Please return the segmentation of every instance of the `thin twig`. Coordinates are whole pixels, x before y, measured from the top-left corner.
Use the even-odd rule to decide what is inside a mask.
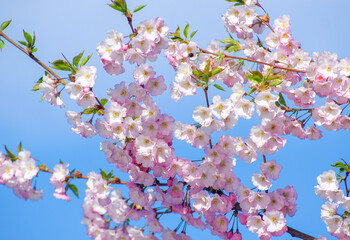
[[[54,72],[47,66],[44,64],[31,53],[30,53],[20,46],[6,35],[6,34],[1,31],[0,32],[0,36],[1,36],[11,43],[13,45],[23,52],[36,62],[46,70],[58,80],[61,84],[66,85],[66,83]]]

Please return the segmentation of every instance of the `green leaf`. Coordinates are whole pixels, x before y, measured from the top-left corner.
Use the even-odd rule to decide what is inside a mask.
[[[34,47],[36,39],[35,31],[33,35],[33,40],[32,44]]]
[[[188,38],[189,28],[189,24],[187,24],[184,29],[183,32],[184,35],[186,39]]]
[[[346,164],[343,163],[338,161],[338,163],[337,161],[334,165],[330,165],[333,167],[337,167],[346,168]]]
[[[208,75],[203,75],[201,79],[206,85],[206,87],[209,81],[209,79]]]
[[[4,47],[5,46],[5,42],[1,39],[0,40],[0,49],[1,51]]]
[[[102,169],[100,169],[101,176],[102,176],[104,180],[108,180],[108,174]]]
[[[272,75],[267,77],[267,81],[269,81],[277,79],[281,79],[284,77],[281,75]]]
[[[82,66],[86,64],[92,56],[93,55],[90,55],[82,59],[81,63],[80,61],[80,66]]]
[[[101,116],[102,115],[104,115],[104,110],[103,109],[99,109],[97,112],[97,114]]]
[[[40,90],[40,86],[39,88],[40,83],[37,83],[32,89],[32,91],[36,91]]]
[[[108,179],[110,179],[113,175],[113,170],[107,175]]]
[[[17,160],[17,157],[8,149],[6,145],[5,144],[5,149],[7,153],[5,156],[10,159],[10,160],[14,162],[15,161]]]
[[[283,81],[281,81],[275,80],[277,81],[273,81],[270,83],[269,84],[270,88],[272,86],[276,86],[281,84]]]
[[[123,13],[124,13],[123,8],[121,6],[112,4],[107,4],[114,9]]]
[[[198,71],[198,70],[193,69],[192,71],[193,75],[197,77],[197,78],[201,78],[203,74],[203,73]]]
[[[27,47],[27,43],[23,41],[18,41],[18,42],[26,47]]]
[[[142,5],[137,7],[133,10],[133,13],[135,13],[139,11],[145,7],[146,7],[146,5]]]
[[[3,31],[8,27],[12,20],[8,20],[10,21],[6,21],[1,24],[0,30]]]
[[[37,84],[33,87],[32,91],[36,91],[39,90],[39,86],[43,81],[43,77],[42,77],[35,83]],[[49,75],[48,74],[45,70],[45,75]]]
[[[87,108],[89,109],[85,109],[83,112],[83,114],[91,114],[96,113],[96,108]]]
[[[256,88],[252,88],[248,93],[248,95],[252,94],[253,93],[258,89]]]
[[[71,189],[74,194],[77,198],[79,198],[79,194],[78,189],[74,184],[70,184],[69,183],[68,188]]]
[[[208,61],[205,67],[204,72],[205,74],[209,74],[210,66],[210,62]]]
[[[197,32],[198,30],[195,31],[190,34],[190,41],[192,39]]]
[[[29,44],[30,45],[32,45],[32,38],[30,34],[26,32],[25,31],[24,29],[23,31],[25,38]]]
[[[18,147],[18,152],[19,154],[22,150],[22,143],[21,141]]]
[[[225,50],[230,53],[231,52],[236,52],[240,50],[236,45],[229,45],[225,47]]]
[[[175,32],[170,34],[169,36],[174,37],[171,39],[176,40],[182,40],[179,26],[178,26]]]
[[[228,43],[233,44],[237,42],[233,39],[231,38],[226,38],[219,41],[223,43]]]
[[[214,87],[222,91],[225,91],[225,89],[221,87],[221,86],[217,84],[213,84]]]
[[[67,71],[71,71],[71,67],[70,64],[63,60],[57,60],[54,62],[50,64],[54,65],[51,67],[58,70]]]
[[[245,75],[248,80],[252,81],[252,82],[257,84],[260,85],[260,83],[261,83],[263,79],[263,75],[258,71],[251,71],[250,74],[247,74]]]
[[[103,106],[105,106],[107,104],[108,100],[106,99],[101,99],[100,102],[102,105]]]
[[[115,0],[111,2],[114,4],[110,4],[108,5],[118,11],[123,12],[121,13],[126,14],[127,10],[127,6],[125,0]]]
[[[280,93],[279,92],[279,97],[278,101],[282,106],[286,106],[286,103],[284,98],[282,94]]]
[[[237,4],[244,5],[244,0],[227,0],[225,1],[230,2],[236,3],[235,6]]]
[[[82,52],[73,58],[73,64],[74,66],[78,66],[79,62],[81,59],[83,55],[84,51]]]
[[[210,77],[215,75],[225,70],[223,69],[225,68],[221,68],[217,67],[215,68],[211,71],[209,77],[210,75]]]

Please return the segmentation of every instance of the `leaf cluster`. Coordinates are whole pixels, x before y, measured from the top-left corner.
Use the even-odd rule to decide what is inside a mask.
[[[2,23],[0,27],[0,31],[2,32],[8,27],[12,20],[8,20],[10,21],[6,21]],[[0,51],[4,48],[5,44],[5,43],[0,37]]]
[[[192,39],[197,32],[198,30],[191,32],[190,36],[189,33],[189,29],[190,25],[188,24],[187,24],[182,32],[184,37],[181,36],[181,31],[179,25],[177,28],[175,32],[170,34],[170,40],[171,38],[174,42],[179,41],[186,43],[192,40]]]
[[[244,0],[227,0],[225,1],[234,3],[235,7],[236,6],[244,5]]]
[[[236,41],[231,37],[230,38],[226,38],[219,41],[222,43],[226,43],[225,48],[224,47],[225,51],[226,51],[230,53],[231,52],[237,52],[243,49],[242,48],[242,47],[240,43]]]
[[[34,31],[33,35],[34,36],[32,36],[24,30],[23,29],[23,33],[26,41],[18,41],[21,45],[25,46],[27,51],[28,51],[29,54],[31,54],[37,51],[37,48],[35,46],[36,36]]]
[[[111,1],[112,3],[107,5],[109,5],[109,6],[117,11],[118,11],[124,14],[125,16],[129,16],[131,14],[127,7],[126,1],[124,0],[113,0]],[[133,13],[135,13],[143,9],[147,5],[139,5],[141,6],[137,6],[133,11]]]
[[[249,95],[254,92],[258,89],[262,91],[263,91],[271,87],[276,86],[282,83],[283,76],[281,75],[277,75],[271,74],[273,70],[273,67],[270,67],[265,75],[262,75],[262,73],[258,71],[251,71],[247,74],[245,74],[246,77],[249,81],[254,83],[257,87],[251,89],[249,93],[247,94]]]
[[[82,59],[82,57],[84,53],[84,51],[83,51],[73,58],[72,64],[71,62],[70,62],[66,59],[64,60],[60,59],[55,61],[51,63],[52,65],[51,67],[54,69],[64,71],[70,71],[74,76],[79,68],[80,67],[84,65],[88,62],[92,55],[90,55]]]

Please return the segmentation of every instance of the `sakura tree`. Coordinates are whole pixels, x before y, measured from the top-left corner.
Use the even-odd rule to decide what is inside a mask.
[[[65,159],[58,160],[65,148],[49,155],[56,155],[57,164],[47,164],[45,159],[36,159],[36,154],[20,144],[16,151],[6,146],[0,158],[0,182],[13,190],[18,197],[28,200],[44,202],[40,179],[46,174],[51,175],[46,179],[54,188],[53,197],[69,202],[74,194],[83,199],[82,223],[86,227],[88,236],[95,239],[197,239],[190,229],[199,229],[223,239],[240,239],[249,231],[255,234],[248,237],[267,239],[286,234],[304,239],[314,239],[303,226],[289,223],[298,212],[296,202],[298,195],[291,178],[285,186],[278,182],[285,172],[283,160],[278,157],[289,141],[300,140],[306,142],[320,140],[325,131],[349,130],[349,114],[346,108],[349,104],[350,60],[329,52],[308,53],[293,35],[289,16],[283,15],[271,20],[262,3],[255,1],[231,0],[221,12],[222,24],[227,31],[226,36],[201,44],[196,39],[197,33],[189,23],[172,28],[167,25],[166,16],[156,16],[146,19],[142,17],[143,7],[121,0],[114,0],[109,5],[114,12],[123,16],[127,29],[119,30],[120,22],[98,41],[96,51],[101,61],[91,65],[91,56],[82,52],[69,57],[64,54],[49,64],[37,57],[37,35],[23,30],[24,40],[15,41],[7,34],[11,21],[1,24],[1,47],[10,48],[10,43],[43,67],[44,72],[31,89],[42,93],[42,100],[54,106],[67,109],[64,114],[73,132],[84,138],[96,138],[99,143],[95,149],[100,149],[107,165],[98,159],[96,169],[89,168],[90,160],[84,159],[84,164],[72,167]],[[350,169],[345,155],[343,159],[329,160],[336,171],[319,172],[315,189],[317,195],[327,201],[321,208],[321,217],[329,233],[340,239],[350,239],[348,174]],[[112,79],[103,91],[97,87],[103,70],[110,75],[103,77]],[[171,74],[159,74],[156,63],[165,61]],[[305,152],[295,150],[292,158],[305,158]],[[171,114],[167,107],[181,105]],[[195,103],[187,113],[186,103]],[[295,171],[294,177],[304,179]],[[304,165],[300,161],[297,165],[300,169]],[[211,38],[217,38],[213,30]],[[57,144],[53,136],[52,144]]]

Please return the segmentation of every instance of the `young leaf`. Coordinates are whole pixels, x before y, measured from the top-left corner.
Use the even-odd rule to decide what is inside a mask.
[[[108,174],[102,169],[100,169],[100,172],[104,180],[108,180]]]
[[[71,71],[71,69],[70,64],[63,60],[57,60],[54,62],[50,64],[54,65],[51,67],[58,70],[67,71]]]
[[[97,114],[101,116],[102,115],[104,115],[104,109],[99,109],[97,112]]]
[[[69,183],[68,188],[71,189],[74,194],[77,198],[79,198],[79,194],[78,189],[74,184],[70,184]]]
[[[142,5],[137,7],[133,10],[133,13],[135,13],[139,11],[145,7],[146,7],[146,5]]]
[[[253,93],[257,90],[256,88],[252,88],[248,93],[248,95],[252,94]]]
[[[3,31],[8,27],[12,20],[8,20],[10,21],[6,21],[1,24],[0,30]]]
[[[223,69],[225,68],[221,68],[217,67],[213,69],[210,73],[209,77],[213,76],[225,70]]]
[[[280,93],[279,92],[279,97],[278,101],[282,106],[286,106],[286,103],[282,94]]]
[[[0,50],[2,50],[4,48],[5,44],[3,40],[1,38],[0,41]]]
[[[184,29],[183,32],[184,35],[186,39],[188,38],[189,28],[189,24],[187,24]]]
[[[214,87],[222,91],[225,91],[225,89],[221,87],[221,86],[217,84],[213,84]]]
[[[169,36],[170,36],[174,37],[172,39],[178,38],[176,39],[182,40],[179,26],[178,26],[175,32],[170,34]]]
[[[18,41],[18,42],[26,47],[27,47],[27,43],[23,41]]]
[[[333,165],[330,166],[334,167],[339,167],[346,168],[346,164],[343,163],[338,161],[339,162],[337,162]]]
[[[111,178],[113,174],[113,170],[107,175],[108,179],[110,179]]]
[[[96,108],[87,108],[89,109],[84,109],[83,114],[91,114],[96,113]]]
[[[205,67],[204,72],[205,74],[209,74],[210,66],[210,62],[208,61]]]
[[[19,154],[22,150],[22,143],[21,141],[18,147],[18,152]]]
[[[90,55],[82,59],[81,63],[80,61],[80,66],[82,66],[86,64],[92,56],[93,55]]]
[[[16,162],[16,156],[8,149],[6,145],[5,144],[5,149],[7,153],[5,156],[10,159],[10,160],[14,162],[15,160]]]
[[[196,34],[198,30],[195,31],[190,34],[190,41],[192,39],[195,34]]]
[[[25,31],[24,29],[23,31],[25,38],[29,44],[30,45],[32,45],[32,38],[30,34],[26,32]]]
[[[102,105],[103,106],[105,106],[108,101],[107,99],[101,99],[100,102]]]
[[[73,58],[73,65],[77,67],[79,63],[79,62],[81,59],[83,55],[84,51],[83,52],[79,54]]]
[[[245,75],[247,79],[257,84],[260,84],[263,79],[263,75],[258,71],[251,71],[250,74],[247,74]]]
[[[124,12],[120,5],[111,4],[107,4],[114,9],[123,13],[124,13]]]
[[[282,83],[284,81],[279,81],[277,80],[272,82],[268,85],[271,87],[272,86],[276,86]]]
[[[227,43],[234,44],[235,42],[235,40],[231,38],[226,38],[219,41],[223,43]]]
[[[268,77],[267,76],[267,81],[269,81],[278,79],[282,79],[284,77],[280,75],[272,75]]]

